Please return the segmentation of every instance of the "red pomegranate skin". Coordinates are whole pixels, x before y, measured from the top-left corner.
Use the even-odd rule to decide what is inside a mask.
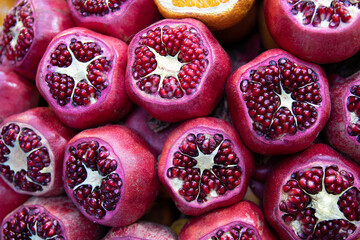
[[[343,156],[328,145],[321,143],[317,144],[314,144],[304,151],[298,154],[295,154],[281,162],[270,174],[267,180],[264,193],[264,214],[267,220],[277,233],[282,240],[294,239],[301,239],[292,228],[291,226],[286,224],[282,218],[285,213],[280,210],[279,207],[282,196],[286,194],[281,190],[287,182],[292,178],[292,174],[298,171],[315,167],[322,167],[325,176],[325,167],[338,166],[340,174],[345,172],[350,173],[354,176],[354,184],[348,188],[339,195],[343,195],[345,191],[351,188],[355,188],[358,195],[359,183],[359,177],[360,167],[356,164]],[[341,239],[353,240],[358,239],[360,235],[359,223],[356,219],[355,221],[349,221],[355,225],[355,230],[352,234],[351,233]],[[356,212],[356,218],[358,218],[359,205],[358,204],[358,197],[352,197],[352,202],[348,203],[349,209]],[[341,203],[337,202],[337,206],[334,206],[324,200],[325,205],[319,206],[325,208],[328,206],[332,206],[331,213],[336,212]],[[338,174],[336,178],[336,183],[345,184],[344,181],[343,175]],[[309,235],[308,237],[303,237],[302,239],[320,239],[322,238],[317,238],[313,235]],[[311,208],[314,206],[311,202],[306,208]],[[326,238],[323,239],[335,239],[334,236]],[[344,216],[340,219],[347,220]],[[340,175],[342,178],[338,179]],[[295,198],[300,196],[293,196]],[[305,192],[308,196],[310,195]],[[345,212],[346,210],[341,211]]]
[[[35,85],[28,80],[22,77],[16,73],[9,69],[5,68],[0,68],[0,101],[2,105],[0,109],[0,122],[5,118],[11,115],[23,112],[31,108],[35,108],[39,105],[40,95]]]
[[[329,144],[339,151],[348,156],[353,160],[359,163],[360,161],[360,121],[359,123],[360,113],[359,105],[360,97],[360,72],[359,72],[345,79],[338,77],[336,83],[330,89],[331,103],[332,109],[330,118],[325,129],[326,138]]]
[[[0,198],[0,206],[1,204],[0,213],[0,223],[1,223],[5,216],[23,203],[31,197],[29,195],[21,194],[17,193],[11,188],[0,178],[0,196],[4,196]]]
[[[303,61],[280,49],[274,49],[264,52],[254,59],[236,70],[230,77],[226,85],[226,93],[228,100],[231,117],[235,126],[239,132],[242,139],[245,144],[250,150],[259,154],[268,155],[282,155],[295,153],[305,149],[311,145],[324,127],[329,118],[331,108],[328,83],[324,70],[320,67],[314,64]],[[273,60],[277,63],[280,58],[285,58],[301,67],[310,69],[317,74],[317,82],[312,85],[319,87],[312,90],[317,92],[317,96],[321,96],[320,100],[316,105],[316,110],[311,113],[311,105],[304,101],[295,101],[288,93],[283,105],[280,100],[274,108],[277,108],[271,116],[273,117],[279,113],[279,126],[283,127],[280,117],[282,113],[278,110],[288,110],[287,106],[284,107],[285,102],[290,99],[292,100],[292,110],[288,116],[295,118],[293,113],[296,106],[293,103],[305,104],[309,108],[310,116],[302,122],[304,130],[300,131],[298,121],[292,124],[296,130],[295,134],[288,132],[284,132],[278,135],[274,128],[275,136],[268,135],[274,130],[270,128],[274,122],[270,117],[270,127],[266,127],[260,122],[255,122],[250,116],[250,112],[244,99],[245,95],[241,89],[241,85],[244,80],[248,79],[252,70],[261,69],[262,66],[270,66],[269,62]],[[253,129],[259,125],[266,129],[267,133],[260,130],[260,135]],[[316,113],[316,121],[311,123],[309,127],[304,126],[310,121],[314,113]],[[265,106],[265,111],[270,110],[269,106],[259,104],[259,108]],[[302,108],[302,113],[296,114],[303,116],[306,109]],[[283,122],[291,124],[288,118]],[[276,95],[275,91],[263,91],[268,93],[272,92]],[[266,115],[262,113],[262,116],[267,120]],[[249,94],[252,98],[257,96]],[[297,89],[305,88],[302,86]],[[286,93],[284,90],[280,92]],[[281,88],[284,88],[282,83]],[[255,113],[259,116],[258,112]]]
[[[12,212],[8,214],[2,223],[1,228],[1,239],[13,239],[4,234],[4,229],[11,219],[17,219],[13,217],[25,208],[35,208],[39,209],[40,213],[45,213],[45,216],[51,219],[47,224],[52,224],[55,219],[60,226],[60,230],[50,237],[56,236],[56,239],[77,240],[81,239],[92,240],[97,240],[104,236],[105,230],[103,227],[88,220],[78,211],[69,198],[65,196],[59,196],[57,197],[50,197],[46,198],[34,197],[31,198]],[[36,235],[24,235],[28,237],[39,237],[39,239],[44,239]],[[13,221],[14,225],[18,227],[17,222]],[[23,223],[29,226],[24,219]],[[19,231],[24,234],[25,231]],[[50,228],[49,232],[54,228]]]
[[[67,127],[60,122],[48,107],[37,107],[18,114],[12,115],[4,120],[0,125],[0,129],[3,130],[4,126],[7,126],[12,123],[18,125],[22,129],[29,128],[42,137],[42,146],[46,146],[49,153],[51,171],[49,171],[51,175],[51,180],[50,184],[46,186],[46,189],[34,191],[32,192],[20,189],[19,186],[16,187],[5,178],[3,174],[1,174],[2,179],[15,191],[22,194],[27,194],[29,195],[46,197],[59,195],[64,193],[62,177],[62,166],[65,147],[70,138],[74,136],[75,132],[74,130]],[[10,151],[10,155],[5,154],[4,157],[11,156],[11,152],[15,149],[7,145]],[[12,161],[8,162],[4,161],[5,164],[11,164]],[[27,165],[24,164],[24,169],[27,169]],[[0,163],[0,167],[5,166]]]
[[[151,116],[162,121],[169,122],[178,122],[197,117],[201,117],[209,115],[224,94],[224,85],[231,72],[231,61],[228,55],[207,27],[201,22],[194,19],[187,18],[185,19],[166,19],[159,21],[140,31],[135,35],[129,45],[128,63],[126,77],[126,88],[130,98],[133,102],[145,109]],[[167,60],[163,65],[159,63],[159,58],[152,53],[148,58],[151,63],[154,59],[160,67],[155,68],[153,63],[152,67],[147,69],[148,75],[142,75],[141,71],[146,69],[136,70],[138,67],[143,65],[137,63],[141,60],[136,52],[139,47],[147,54],[151,51],[157,52],[158,51],[147,45],[146,41],[153,45],[153,39],[150,39],[149,35],[154,36],[153,31],[160,28],[165,36],[165,32],[164,27],[179,28],[184,25],[186,28],[185,32],[192,36],[189,30],[195,29],[196,33],[196,41],[191,46],[198,44],[201,53],[196,52],[187,46],[191,41],[187,41],[185,37],[179,43],[175,40],[172,40],[173,36],[171,32],[166,32],[169,37],[169,48],[166,53],[161,53],[168,57],[177,54],[183,54],[185,60],[178,61],[181,58],[176,57],[176,61],[172,60],[171,62],[181,63],[185,65],[174,70],[171,64]],[[156,71],[164,71],[166,74],[160,79],[158,84],[149,78],[160,76]],[[151,86],[147,90],[147,84],[140,83],[148,79]],[[180,84],[183,89],[186,84],[189,93],[180,89]],[[166,47],[164,43],[158,50],[165,51]],[[191,64],[198,66],[197,70],[190,69]],[[185,67],[188,67],[193,73],[188,73]],[[188,50],[193,53],[186,56]],[[201,61],[207,62],[203,67]],[[182,77],[183,80],[174,80],[175,77],[180,79]],[[172,84],[170,79],[173,79],[176,83]],[[160,47],[155,43],[154,48]],[[189,76],[190,82],[185,80]],[[146,90],[140,90],[143,86]],[[165,80],[170,82],[164,84]],[[139,78],[135,79],[134,74]],[[170,73],[166,67],[170,68]],[[140,88],[138,85],[144,84]],[[138,43],[142,41],[143,45]],[[177,45],[181,46],[179,49]],[[177,72],[184,72],[180,74]]]
[[[237,225],[243,227],[242,231],[237,230],[237,233],[246,239],[252,239],[275,240],[277,238],[267,224],[264,218],[262,211],[253,203],[249,201],[241,201],[228,207],[215,210],[200,216],[194,218],[187,222],[181,230],[179,236],[179,240],[191,240],[224,239],[217,235],[220,231],[224,231],[223,237],[225,237],[227,233],[229,238],[224,238],[225,239],[244,239],[239,236],[230,236],[229,231],[232,227]],[[245,229],[251,229],[253,234],[245,236],[246,232]]]
[[[73,3],[77,2],[85,4],[86,1],[82,0],[67,0],[68,5],[75,22],[76,26],[88,28],[98,32],[118,38],[129,43],[133,36],[139,31],[153,23],[160,20],[161,16],[156,6],[152,0],[130,0],[112,1],[120,4],[119,9],[110,10],[109,13],[93,15],[95,14],[87,15],[85,10],[83,15]],[[100,14],[105,12],[99,11]],[[93,1],[96,2],[103,2],[101,1]],[[92,4],[90,1],[88,5]]]
[[[124,82],[127,59],[127,44],[118,39],[94,32],[88,29],[76,27],[61,32],[53,38],[40,62],[36,78],[36,84],[41,94],[47,101],[58,118],[65,124],[70,127],[78,129],[84,129],[101,125],[117,120],[123,117],[130,111],[132,104],[126,92]],[[59,105],[58,100],[53,97],[46,79],[47,74],[59,73],[68,75],[75,83],[73,87],[67,89],[74,93],[82,81],[73,77],[81,73],[81,69],[78,73],[71,72],[74,70],[72,66],[66,67],[58,67],[50,64],[52,54],[63,42],[69,49],[70,41],[74,38],[83,43],[96,43],[101,49],[103,54],[98,55],[106,57],[106,60],[111,61],[111,67],[109,71],[99,70],[106,74],[106,79],[103,84],[109,84],[103,89],[96,87],[96,90],[101,92],[101,95],[92,103],[74,106],[75,93],[68,103],[64,105]],[[84,62],[88,67],[96,60],[94,56],[92,59]],[[85,79],[85,83],[89,83],[91,79]],[[72,58],[72,64],[77,62]],[[90,75],[89,70],[86,74]]]
[[[112,228],[102,240],[118,240],[122,239],[137,240],[153,239],[170,240],[177,240],[178,238],[176,234],[167,226],[152,222],[140,221],[124,227]]]
[[[0,51],[0,62],[5,66],[9,66],[22,75],[32,80],[35,80],[36,73],[39,62],[45,51],[47,46],[53,37],[60,32],[66,29],[74,26],[74,25],[68,6],[64,0],[18,0],[12,9],[8,12],[8,16],[18,6],[22,4],[29,4],[32,10],[32,15],[33,20],[32,27],[33,37],[26,53],[21,60],[15,62],[7,58],[6,54],[9,44],[4,44],[4,36],[6,36],[3,30],[0,34],[0,46],[4,46],[4,51]],[[5,17],[4,28],[7,28],[6,22],[7,20]],[[28,21],[32,17],[29,18],[23,21]]]
[[[151,149],[142,137],[133,130],[121,125],[107,125],[101,127],[84,130],[71,139],[66,148],[64,159],[64,171],[63,173],[65,190],[67,194],[84,216],[85,215],[90,220],[99,224],[114,227],[119,227],[131,224],[140,219],[151,206],[157,196],[159,188],[159,183],[156,171],[156,158]],[[122,182],[120,190],[120,197],[114,209],[106,212],[105,216],[98,218],[87,213],[85,208],[78,202],[74,196],[74,190],[69,186],[67,182],[69,178],[67,174],[67,163],[70,156],[69,150],[71,146],[76,146],[86,141],[93,141],[97,141],[100,146],[105,146],[110,153],[110,158],[117,160],[117,168],[112,173],[118,174]]]
[[[254,166],[253,157],[249,150],[243,144],[236,131],[233,126],[223,120],[210,117],[189,120],[183,123],[170,133],[164,145],[158,165],[158,171],[159,179],[178,208],[183,214],[197,216],[203,214],[213,209],[231,205],[241,200],[245,196],[246,192]],[[237,164],[217,165],[229,170],[232,165],[240,166],[241,172],[241,176],[237,178],[240,182],[237,186],[227,189],[225,193],[221,194],[217,193],[208,200],[210,195],[206,194],[206,201],[199,201],[198,197],[191,201],[186,200],[179,192],[171,181],[176,180],[187,182],[179,178],[168,178],[168,170],[173,167],[178,166],[177,168],[181,170],[183,167],[174,164],[175,158],[174,153],[179,152],[182,142],[186,139],[187,135],[191,133],[195,135],[203,133],[207,135],[221,134],[224,140],[230,140],[232,147],[227,147],[232,149],[231,154],[236,156],[239,160]],[[199,184],[203,184],[201,178],[204,175],[202,170],[200,180],[193,179],[188,182],[198,182],[198,186],[193,189],[200,189]],[[200,163],[188,168],[190,169],[198,169],[202,168]],[[197,157],[188,157],[198,161]],[[221,151],[214,149],[213,153]],[[218,191],[215,189],[209,188],[211,191]],[[203,170],[213,167],[211,166]],[[203,155],[208,157],[208,154]],[[184,153],[186,157],[188,155]]]
[[[351,19],[344,23],[338,13],[337,17],[342,21],[339,26],[335,28],[314,26],[312,24],[304,25],[301,18],[299,18],[302,13],[295,15],[291,14],[291,9],[300,3],[310,2],[315,4],[317,7],[321,6],[330,7],[330,3],[335,5],[335,1],[295,1],[273,0],[264,0],[264,11],[266,23],[271,34],[275,41],[280,47],[302,59],[312,62],[321,64],[339,62],[351,57],[360,50],[360,27],[359,9],[353,11]],[[353,2],[355,10],[359,6],[357,1],[337,1],[337,4],[346,2],[346,4]],[[343,12],[344,15],[349,14],[350,10],[335,9],[336,13]],[[314,19],[310,10],[309,18]],[[323,23],[329,24],[329,20],[324,20]]]

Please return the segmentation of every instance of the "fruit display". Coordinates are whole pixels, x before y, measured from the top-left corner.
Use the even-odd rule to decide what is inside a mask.
[[[0,240],[7,240],[227,240],[360,240],[360,0],[1,0],[0,8]]]

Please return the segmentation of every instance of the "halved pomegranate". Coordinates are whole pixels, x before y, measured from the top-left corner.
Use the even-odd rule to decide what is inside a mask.
[[[137,33],[129,45],[128,64],[127,69],[126,88],[131,99],[157,119],[168,122],[175,122],[202,116],[206,116],[212,111],[223,94],[223,88],[231,70],[231,62],[229,57],[206,26],[198,20],[192,19],[166,19],[156,23]]]
[[[332,108],[331,115],[325,130],[326,136],[328,141],[333,147],[352,158],[356,162],[360,163],[360,72],[359,72],[345,79],[338,78],[335,84],[330,88],[331,102]]]
[[[189,215],[200,215],[213,209],[233,204],[241,200],[244,196],[253,170],[254,164],[251,153],[247,150],[241,141],[234,127],[228,123],[219,119],[207,117],[190,120],[182,124],[178,127],[168,136],[161,154],[158,166],[158,174],[161,181],[178,208],[182,212]]]
[[[0,64],[11,67],[21,74],[35,81],[35,77],[38,64],[49,43],[53,37],[61,31],[73,26],[71,15],[68,6],[64,0],[18,0],[4,19],[3,28],[0,34]]]
[[[303,150],[311,145],[325,125],[330,116],[330,102],[328,82],[325,73],[319,66],[303,61],[280,49],[273,49],[263,53],[234,72],[227,83],[226,88],[231,117],[246,146],[256,153],[267,155],[289,154]]]
[[[75,133],[60,122],[49,108],[45,107],[38,107],[6,118],[0,125],[0,174],[3,180],[15,191],[19,193],[37,196],[51,196],[63,194],[62,165],[65,146],[69,140]]]
[[[319,63],[328,63],[339,62],[350,57],[360,50],[360,4],[358,0],[264,0],[264,9],[265,19],[269,30],[276,43],[282,48],[299,57],[308,61]]]
[[[75,22],[77,26],[88,28],[98,32],[118,38],[128,43],[134,35],[139,31],[160,19],[160,14],[156,6],[152,0],[90,0],[92,1],[84,0],[67,0],[67,2]]]
[[[259,239],[268,240],[273,240],[277,239],[276,237],[265,221],[263,214],[259,208],[253,203],[249,201],[242,201],[230,207],[215,210],[211,212],[192,219],[184,225],[179,235],[179,240],[231,240],[235,239],[244,240],[255,240]]]
[[[111,122],[124,116],[128,113],[132,105],[127,95],[124,83],[127,59],[127,45],[122,41],[118,39],[100,34],[84,28],[77,27],[68,29],[55,36],[49,45],[39,65],[36,80],[37,87],[42,95],[47,101],[52,108],[59,119],[67,125],[73,128],[83,129],[100,125]]]
[[[81,239],[92,240],[99,240],[104,234],[104,230],[102,226],[93,223],[84,217],[76,208],[68,198],[64,196],[58,197],[42,198],[34,197],[30,199],[18,208],[9,214],[4,220],[1,225],[1,239],[6,240],[38,239],[67,240],[77,240]]]
[[[323,144],[315,144],[303,152],[287,159],[280,164],[271,172],[267,181],[264,197],[264,211],[267,219],[282,239],[358,239],[360,236],[360,179],[359,177],[360,167],[351,161],[347,159],[327,145]]]
[[[159,186],[156,170],[156,159],[150,148],[143,138],[134,131],[124,126],[116,125],[108,125],[102,127],[84,130],[69,141],[65,151],[63,173],[64,183],[66,192],[69,197],[83,214],[90,220],[99,224],[115,227],[125,226],[138,220],[151,206],[158,192]]]

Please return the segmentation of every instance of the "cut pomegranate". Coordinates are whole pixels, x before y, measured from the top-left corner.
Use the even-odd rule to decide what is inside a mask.
[[[0,68],[0,101],[1,105],[0,112],[0,124],[3,119],[11,115],[19,113],[35,107],[39,105],[40,95],[34,84],[31,84],[31,82],[17,74],[11,70],[6,68]]]
[[[135,36],[129,45],[129,49],[126,84],[126,88],[131,99],[157,119],[168,122],[175,122],[207,115],[213,110],[223,93],[223,87],[231,71],[231,62],[229,57],[206,26],[197,20],[191,19],[166,19],[156,23],[141,31]]]
[[[264,11],[266,23],[273,38],[280,47],[305,60],[318,63],[326,63],[339,62],[350,57],[360,50],[360,4],[358,0],[265,0]]]
[[[333,147],[352,158],[354,160],[360,163],[360,72],[359,72],[345,79],[338,78],[336,82],[332,87],[330,91],[332,109],[330,119],[325,129],[326,136],[328,141]]]
[[[311,145],[325,125],[330,116],[330,102],[328,84],[324,71],[317,65],[305,62],[280,49],[274,49],[263,53],[253,60],[235,71],[227,83],[226,89],[231,116],[234,123],[247,147],[256,153],[268,155],[290,154],[303,150]]]
[[[71,15],[68,6],[64,0],[18,0],[13,7],[8,13],[4,20],[2,32],[0,34],[0,64],[14,68],[18,72],[28,78],[35,80],[35,77],[38,64],[48,44],[55,35],[61,31],[73,26]]]
[[[96,33],[90,30],[82,28],[72,28],[59,33],[50,43],[39,65],[36,81],[39,90],[42,95],[48,102],[53,109],[58,118],[68,126],[79,129],[83,129],[100,125],[116,120],[126,115],[129,111],[132,105],[127,95],[124,83],[125,73],[127,58],[127,45],[123,42],[115,38]]]
[[[0,175],[9,186],[18,193],[40,196],[53,196],[63,193],[62,170],[62,165],[64,150],[67,143],[74,133],[60,122],[49,108],[43,107],[38,107],[19,114],[13,115],[5,119],[0,126]]]
[[[134,240],[150,239],[173,240],[177,240],[177,236],[171,229],[166,226],[151,222],[147,222],[141,221],[142,222],[135,223],[124,227],[116,228],[112,228],[102,240],[114,240],[125,239]]]
[[[239,201],[244,197],[253,169],[254,165],[252,156],[242,143],[235,129],[228,123],[222,120],[208,117],[209,118],[199,118],[187,121],[175,129],[169,136],[165,143],[158,165],[158,172],[160,180],[163,184],[180,211],[189,215],[199,215],[212,209],[230,205]]]
[[[69,142],[65,152],[63,174],[66,193],[72,200],[81,212],[90,220],[99,224],[115,227],[125,226],[138,220],[151,206],[157,194],[159,186],[156,171],[156,158],[145,141],[134,131],[126,127],[118,125],[109,125],[107,126],[85,130],[74,137]]]
[[[314,144],[305,151],[287,159],[280,164],[271,172],[267,182],[264,197],[264,207],[265,215],[269,222],[277,232],[282,239],[358,239],[360,236],[360,193],[359,189],[360,185],[360,181],[359,177],[360,167],[351,161],[347,159],[325,144]]]
[[[73,240],[77,239],[96,240],[100,239],[104,234],[104,229],[99,225],[93,223],[84,217],[76,208],[68,198],[64,196],[59,197],[41,198],[33,197],[26,202],[7,216],[2,223],[1,228],[1,239],[5,240],[22,239],[34,239]]]
[[[94,0],[90,1],[86,0],[67,0],[71,12],[77,26],[88,28],[98,32],[118,38],[128,43],[134,35],[139,31],[160,19],[160,13],[152,0]]]
[[[242,240],[249,239],[254,239],[273,240],[277,239],[265,221],[263,214],[259,208],[254,203],[247,201],[242,201],[234,205],[226,208],[218,209],[214,211],[192,219],[184,225],[179,235],[179,240],[228,240],[237,239]]]

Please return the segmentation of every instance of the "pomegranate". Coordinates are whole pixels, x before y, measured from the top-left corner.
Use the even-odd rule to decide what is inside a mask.
[[[138,240],[154,239],[169,240],[177,240],[177,236],[171,229],[166,226],[162,225],[152,222],[141,221],[124,227],[112,228],[102,240],[111,240],[128,239],[133,240],[131,239]]]
[[[5,118],[11,115],[22,112],[34,107],[38,106],[40,99],[40,95],[37,90],[35,86],[31,82],[17,74],[9,69],[5,68],[0,68],[0,100],[1,104],[0,113],[0,123]]]
[[[39,65],[36,81],[39,91],[53,109],[58,118],[67,125],[73,128],[82,129],[98,126],[118,119],[126,115],[129,111],[132,105],[127,95],[124,83],[125,73],[127,58],[127,45],[123,42],[115,38],[103,35],[84,28],[76,28],[68,29],[55,36],[49,45]]]
[[[242,201],[229,207],[216,210],[206,214],[192,219],[184,225],[179,235],[179,240],[206,240],[211,239],[211,240],[250,239],[254,239],[273,240],[277,239],[266,223],[262,212],[255,204],[249,201]]]
[[[159,184],[156,172],[156,159],[150,148],[142,137],[134,131],[124,126],[116,125],[108,125],[102,127],[84,130],[69,141],[65,151],[63,172],[65,191],[79,209],[88,219],[99,224],[115,227],[125,226],[138,220],[151,206],[158,192]]]
[[[0,223],[1,223],[5,216],[19,206],[25,202],[30,197],[29,195],[21,194],[17,193],[13,190],[0,178],[0,196],[2,196],[0,199],[0,206],[1,204],[0,213]]]
[[[160,13],[152,0],[94,0],[90,1],[84,0],[67,0],[69,8],[77,26],[88,28],[98,32],[118,38],[128,43],[134,35],[139,31],[160,19]]]
[[[63,193],[62,169],[62,165],[64,150],[67,143],[74,133],[60,122],[49,108],[45,107],[38,107],[6,118],[0,125],[0,174],[4,181],[14,190],[19,193],[37,196],[54,196]]]
[[[156,23],[137,33],[130,43],[129,48],[126,83],[126,88],[131,99],[157,119],[168,122],[176,122],[196,117],[209,115],[223,94],[223,87],[231,71],[231,62],[229,57],[206,26],[198,20],[192,19],[166,19]]]
[[[359,190],[360,179],[359,178],[360,167],[337,152],[327,145],[321,143],[314,144],[302,153],[293,156],[280,163],[270,174],[266,186],[264,196],[264,212],[267,219],[282,239],[357,239],[360,237]]]
[[[71,16],[68,6],[64,0],[18,0],[8,13],[4,20],[3,28],[0,34],[0,63],[6,66],[10,66],[15,70],[26,77],[34,80],[38,64],[49,43],[54,36],[61,31],[73,26],[73,22]]]
[[[305,60],[318,63],[328,63],[339,62],[350,57],[360,50],[360,4],[358,0],[264,0],[264,9],[265,19],[270,32],[275,41],[280,47]]]
[[[158,164],[158,172],[159,178],[180,211],[188,215],[200,215],[213,209],[230,205],[239,201],[244,197],[254,166],[252,155],[245,147],[241,141],[234,127],[227,122],[214,118],[209,117],[205,118],[198,118],[187,121],[171,132],[166,141]]]
[[[326,136],[329,143],[331,145],[338,150],[347,155],[360,164],[360,71],[346,79],[338,80],[331,88],[330,92],[332,109],[330,119],[325,129]]]
[[[125,126],[133,129],[139,133],[149,144],[156,154],[158,156],[161,152],[166,139],[168,135],[177,125],[177,124],[170,123],[162,121],[156,119],[150,115],[141,107],[138,107],[132,111],[127,117],[125,121]]]
[[[83,239],[90,240],[98,240],[103,236],[104,230],[101,226],[93,223],[84,217],[76,208],[68,198],[64,196],[58,197],[42,198],[34,197],[30,199],[7,216],[2,223],[1,228],[1,239],[5,240],[20,239],[38,239],[73,240]]]
[[[311,145],[325,125],[330,115],[330,102],[328,84],[324,71],[318,66],[301,60],[280,49],[273,49],[263,53],[248,63],[237,69],[232,75],[226,85],[226,89],[231,117],[243,140],[247,147],[254,152],[266,155],[274,155],[295,153],[305,149]]]

